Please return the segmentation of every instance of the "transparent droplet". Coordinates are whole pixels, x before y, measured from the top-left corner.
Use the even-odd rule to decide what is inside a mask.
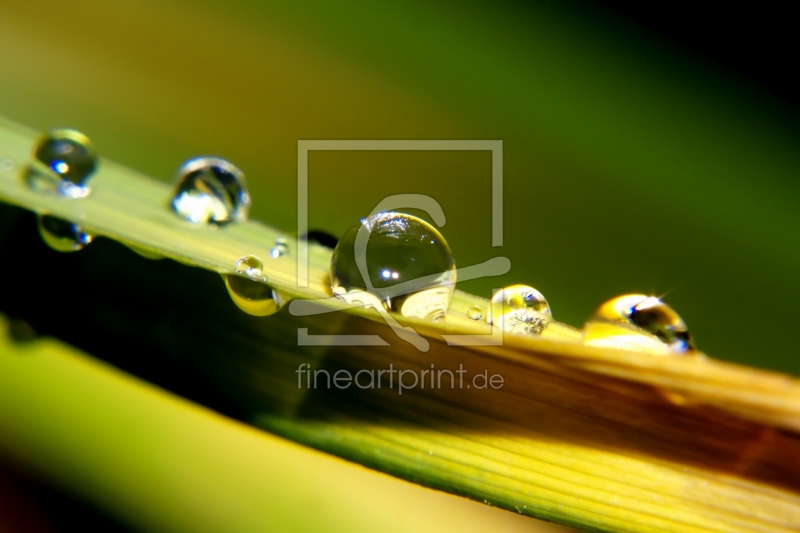
[[[267,316],[278,312],[287,301],[282,298],[267,285],[263,282],[239,275],[232,274],[224,276],[227,289],[234,303],[242,310],[249,314],[256,316]]]
[[[540,335],[551,321],[551,314],[549,306],[543,295],[534,288],[524,285],[512,285],[496,291],[491,302],[491,323],[505,331],[530,335]]]
[[[71,198],[81,198],[86,196],[91,192],[89,181],[97,167],[98,159],[92,144],[88,137],[77,131],[69,129],[56,129],[39,139],[34,149],[32,160],[28,175],[28,183],[35,189],[41,191],[54,191],[63,196]]]
[[[221,225],[232,222],[240,222],[247,219],[250,203],[250,199],[244,174],[236,167],[224,159],[211,157],[198,157],[190,160],[183,164],[178,171],[171,204],[173,209],[180,217],[191,222],[208,224]]]
[[[286,255],[289,251],[288,241],[283,238],[277,238],[274,247],[270,250],[270,256],[274,259]]]
[[[251,278],[262,278],[263,264],[256,256],[246,256],[239,259],[236,264],[236,271],[238,273]]]
[[[380,305],[404,315],[425,318],[438,318],[446,314],[456,281],[455,261],[446,241],[434,227],[420,218],[398,212],[385,212],[374,215],[349,229],[339,241],[334,251],[331,264],[331,285],[333,293],[351,303],[357,301],[376,307]],[[361,275],[356,257],[361,259],[366,271],[367,280]]]
[[[12,160],[10,158],[6,157],[0,157],[0,172],[6,172],[10,171],[14,168],[14,164]]]
[[[330,249],[334,249],[338,243],[338,239],[330,233],[320,230],[310,230],[299,238],[301,239]]]
[[[673,309],[656,297],[637,294],[621,296],[610,300],[600,306],[586,324],[584,328],[586,344],[624,349],[657,354],[692,352],[694,345],[685,323]]]
[[[60,252],[72,252],[81,250],[92,241],[93,237],[83,231],[79,225],[57,217],[49,215],[40,215],[38,219],[38,224],[40,233],[44,242],[53,249]]]
[[[483,316],[483,311],[481,307],[477,305],[472,305],[467,311],[467,316],[472,320],[480,320]]]

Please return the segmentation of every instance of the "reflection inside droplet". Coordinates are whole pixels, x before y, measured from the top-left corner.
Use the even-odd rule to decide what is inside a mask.
[[[456,281],[455,261],[447,243],[435,228],[423,220],[410,215],[394,212],[384,212],[372,216],[349,229],[340,240],[334,252],[331,263],[331,285],[333,293],[351,303],[358,301],[374,307],[379,306],[410,316],[425,318],[438,318],[446,314]],[[362,276],[356,260],[357,254],[363,261],[368,281]]]
[[[481,307],[477,305],[472,305],[467,311],[467,316],[472,320],[480,320],[483,316],[483,311]]]
[[[90,179],[96,169],[98,162],[98,158],[90,140],[80,132],[69,129],[59,129],[52,131],[40,139],[36,144],[28,174],[28,182],[31,187],[41,192],[55,192],[65,197],[74,198],[86,197],[91,191],[89,184]]]
[[[249,314],[256,316],[267,316],[276,313],[286,303],[285,300],[277,296],[269,286],[262,282],[251,279],[251,278],[233,274],[224,276],[225,281],[228,292],[235,304],[242,310]]]
[[[44,242],[53,249],[60,252],[72,252],[81,250],[93,240],[92,236],[84,232],[79,225],[57,217],[49,215],[40,215],[38,218],[38,225],[40,234]]]
[[[497,291],[493,296],[491,303],[491,323],[505,331],[530,335],[540,335],[548,325],[551,319],[551,313],[548,303],[542,294],[531,286],[517,284],[506,287]]]
[[[234,165],[223,159],[211,157],[202,157],[188,160],[178,171],[171,204],[174,212],[184,219],[191,222],[218,225],[246,220],[249,211],[250,201],[244,174]]]
[[[274,259],[281,257],[289,253],[289,249],[288,242],[285,238],[277,238],[275,244],[275,245],[270,251],[270,256]]]
[[[658,298],[639,294],[621,296],[610,300],[599,307],[584,327],[586,344],[611,347],[658,354],[667,353],[686,353],[694,350],[693,341],[686,325],[679,315],[670,307]]]
[[[256,256],[246,256],[239,259],[236,264],[236,272],[251,278],[262,278],[263,264]]]

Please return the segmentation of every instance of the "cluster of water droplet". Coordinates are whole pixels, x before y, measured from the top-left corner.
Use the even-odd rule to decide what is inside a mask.
[[[30,164],[27,170],[26,180],[33,189],[46,194],[55,194],[65,198],[73,199],[86,197],[91,193],[90,180],[97,167],[98,159],[91,142],[85,135],[70,129],[56,129],[40,138],[35,144]],[[55,250],[62,252],[71,252],[80,250],[93,241],[93,237],[77,224],[49,214],[41,214],[38,221],[39,231],[45,243]],[[3,158],[3,170],[11,170],[14,165],[10,159]]]
[[[436,228],[418,217],[398,212],[380,212],[351,227],[339,240],[323,231],[309,232],[300,239],[334,249],[330,269],[331,290],[334,295],[352,304],[369,306],[411,317],[437,320],[447,314],[456,281],[455,261],[446,241]],[[657,298],[637,294],[617,297],[602,304],[584,326],[584,342],[589,345],[642,351],[650,353],[686,353],[694,350],[694,345],[684,322],[676,312]],[[198,226],[212,228],[246,220],[250,202],[244,173],[226,160],[213,157],[199,157],[187,161],[178,169],[170,205],[179,217]],[[98,158],[88,137],[74,130],[60,129],[51,131],[36,143],[27,174],[28,184],[36,190],[70,199],[84,198],[92,192],[90,179],[98,166]],[[475,304],[466,311],[466,316],[473,321],[483,320],[509,333],[540,336],[552,321],[552,314],[546,299],[538,290],[526,285],[512,285],[496,291],[486,310]],[[252,315],[263,316],[274,314],[287,302],[287,298],[269,286],[261,260],[254,256],[244,256],[236,262],[234,273],[223,275],[230,297],[239,308]],[[58,252],[78,251],[93,241],[79,224],[43,213],[39,218],[39,228],[43,241]],[[269,252],[270,259],[280,258],[290,253],[287,239],[278,238]],[[0,157],[0,173],[14,169],[13,161]],[[150,252],[138,252],[148,257],[158,257]]]
[[[446,315],[456,279],[455,261],[445,240],[436,229],[423,220],[403,213],[383,212],[363,220],[345,233],[335,248],[331,263],[331,289],[334,295],[350,303],[376,307],[413,317],[438,318]],[[668,306],[656,298],[642,295],[629,295],[613,299],[602,305],[585,325],[585,344],[636,350],[651,353],[687,353],[695,349],[683,320]],[[512,285],[496,291],[485,312],[481,306],[475,304],[465,312],[470,320],[483,320],[509,333],[533,336],[541,335],[552,322],[552,313],[546,298],[535,288],[525,285]]]

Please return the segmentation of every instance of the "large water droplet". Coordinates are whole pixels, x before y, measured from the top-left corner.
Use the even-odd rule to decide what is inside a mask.
[[[358,302],[376,307],[382,305],[387,309],[396,311],[406,316],[425,318],[438,318],[446,314],[456,281],[455,261],[446,241],[435,228],[420,218],[398,212],[385,212],[374,215],[349,229],[341,238],[333,254],[331,265],[331,285],[333,293],[351,303]],[[366,272],[366,280],[359,269],[358,258]]]
[[[231,274],[224,276],[227,289],[234,303],[242,310],[254,316],[267,316],[276,313],[287,302],[264,283],[244,276]]]
[[[35,146],[28,179],[29,184],[34,188],[41,191],[54,191],[63,196],[71,198],[79,198],[87,196],[91,192],[89,181],[98,164],[98,158],[90,140],[80,132],[69,129],[58,129],[52,131],[40,139]]]
[[[11,171],[14,167],[14,163],[10,158],[6,157],[0,157],[0,172],[6,172]]]
[[[491,322],[499,328],[512,333],[521,333],[529,335],[540,335],[549,323],[551,316],[549,305],[543,295],[534,288],[524,285],[512,285],[496,291],[491,302]]]
[[[79,225],[63,219],[49,215],[40,215],[38,221],[39,230],[44,242],[53,249],[60,252],[72,252],[81,250],[87,245],[92,242],[93,237],[83,231]]]
[[[584,328],[586,344],[659,354],[666,353],[686,353],[694,350],[694,345],[685,323],[675,311],[656,297],[637,294],[621,296],[610,300],[601,305],[587,322]]]
[[[247,219],[250,203],[250,199],[244,174],[236,167],[224,159],[211,157],[200,157],[186,161],[178,171],[171,206],[177,214],[189,222],[221,225],[231,222],[239,222]]]

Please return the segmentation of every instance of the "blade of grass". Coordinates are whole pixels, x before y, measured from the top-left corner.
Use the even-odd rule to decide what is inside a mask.
[[[550,338],[505,337],[503,346],[448,346],[442,334],[482,334],[487,329],[462,318],[468,306],[485,300],[459,292],[447,320],[435,323],[401,318],[429,338],[430,350],[422,353],[397,340],[385,347],[306,347],[297,345],[298,326],[331,334],[349,330],[392,338],[378,316],[364,310],[348,310],[335,321],[326,316],[294,317],[284,312],[265,321],[234,311],[219,282],[213,290],[205,270],[176,271],[170,262],[136,263],[130,254],[98,267],[93,279],[125,279],[131,286],[151,269],[160,284],[141,294],[146,301],[179,301],[189,321],[169,322],[169,310],[153,309],[151,319],[166,325],[185,348],[176,352],[163,347],[164,361],[199,372],[254,424],[297,441],[412,481],[532,516],[599,531],[790,531],[800,520],[797,457],[800,441],[793,431],[800,427],[800,390],[795,379],[703,358],[663,357],[582,346],[579,331],[561,325]],[[104,160],[92,196],[76,202],[34,193],[24,185],[25,159],[33,143],[33,133],[7,123],[0,131],[0,145],[17,166],[0,179],[0,197],[37,212],[50,213],[82,224],[89,232],[218,273],[231,273],[239,256],[263,255],[280,232],[255,222],[213,232],[179,222],[166,208],[169,188]],[[386,370],[387,366],[419,375],[428,368],[463,371],[474,381],[433,388],[423,382],[402,390],[395,387],[305,387],[297,370],[302,362],[330,373]],[[311,287],[297,288],[292,255],[266,264],[265,272],[278,289],[299,298],[327,298],[326,275],[330,252],[318,247],[311,253]],[[123,286],[110,295],[103,291],[81,295],[100,309],[122,308]],[[62,321],[74,304],[58,295],[59,285],[47,288],[50,304]],[[501,388],[478,387],[473,377],[483,373],[504,378]],[[102,261],[103,246],[99,243],[81,254],[93,261]],[[197,323],[216,326],[198,336]],[[10,442],[8,453],[18,453],[23,444]],[[178,278],[188,280],[183,290],[174,282]],[[119,325],[102,323],[108,334]],[[9,399],[19,392],[19,386],[8,389]],[[323,305],[342,307],[331,300]]]

